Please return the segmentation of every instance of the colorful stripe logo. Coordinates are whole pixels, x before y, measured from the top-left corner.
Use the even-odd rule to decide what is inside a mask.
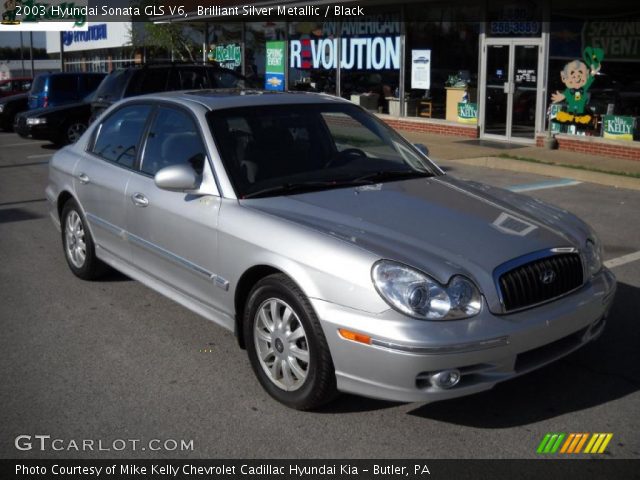
[[[590,454],[600,454],[604,453],[606,448],[613,437],[613,433],[571,433],[567,434],[563,433],[547,433],[543,438],[537,449],[537,454],[577,454],[581,453]]]

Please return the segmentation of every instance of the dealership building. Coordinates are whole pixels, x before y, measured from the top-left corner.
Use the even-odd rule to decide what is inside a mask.
[[[134,64],[136,60],[135,50],[131,44],[132,32],[135,25],[129,20],[128,22],[89,22],[87,29],[60,33],[54,31],[46,32],[46,49],[48,54],[59,54],[61,41],[63,53],[65,71],[108,72],[118,67]]]
[[[341,96],[370,109],[390,124],[401,129],[492,140],[543,145],[550,126],[561,148],[640,160],[640,138],[637,119],[640,115],[640,9],[629,1],[613,0],[606,2],[562,0],[477,0],[374,2],[335,2],[347,6],[364,6],[364,16],[352,17],[294,16],[269,18],[243,15],[241,0],[220,0],[217,8],[197,13],[203,2],[185,1],[188,17],[159,17],[154,20],[182,23],[199,49],[203,61],[214,61],[240,72],[271,89],[316,91]],[[134,53],[113,46],[122,40],[121,34],[116,41],[107,30],[107,39],[81,39],[83,55],[89,55],[88,45],[95,45],[95,62],[108,62],[105,58],[132,60]],[[252,2],[253,9],[317,5],[324,14],[327,1],[280,1]],[[583,69],[588,81],[578,86],[565,82],[570,71]],[[559,122],[558,112],[564,110],[570,121]],[[551,97],[561,94],[567,100],[553,104]],[[76,39],[64,51],[76,49]],[[237,6],[237,15],[228,15]]]

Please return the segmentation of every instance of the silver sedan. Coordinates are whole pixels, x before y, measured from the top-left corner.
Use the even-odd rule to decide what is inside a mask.
[[[277,400],[293,408],[311,409],[330,401],[339,391],[392,400],[429,402],[475,393],[554,361],[597,337],[603,330],[616,288],[615,277],[603,266],[601,244],[592,229],[570,213],[528,197],[445,175],[418,146],[413,146],[371,114],[345,100],[326,95],[248,91],[196,91],[143,96],[117,103],[103,114],[75,144],[58,152],[51,160],[47,193],[53,221],[60,228],[64,253],[71,271],[81,279],[94,280],[111,266],[234,333],[265,390]]]

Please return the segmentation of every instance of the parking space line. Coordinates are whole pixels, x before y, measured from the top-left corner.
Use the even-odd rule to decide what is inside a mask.
[[[605,260],[604,265],[608,268],[614,268],[631,262],[640,260],[640,251],[632,253],[606,261]]]
[[[31,145],[44,144],[49,143],[45,141],[39,141],[41,142],[35,141],[29,141],[31,142],[26,142],[10,144],[2,145],[2,147],[14,147]]]
[[[25,158],[29,159],[32,159],[48,157],[52,156],[54,154],[49,153],[48,154],[44,154],[30,155]]]
[[[570,186],[581,184],[583,182],[567,178],[562,179],[551,180],[532,183],[513,185],[506,187],[509,190],[515,192],[524,192],[537,190],[554,188]]]

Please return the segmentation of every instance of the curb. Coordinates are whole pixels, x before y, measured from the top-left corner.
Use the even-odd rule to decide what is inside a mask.
[[[550,165],[498,157],[476,157],[442,161],[447,164],[448,162],[479,167],[531,173],[553,177],[566,178],[618,188],[622,188],[640,191],[640,179],[636,178],[565,167],[554,165]]]

